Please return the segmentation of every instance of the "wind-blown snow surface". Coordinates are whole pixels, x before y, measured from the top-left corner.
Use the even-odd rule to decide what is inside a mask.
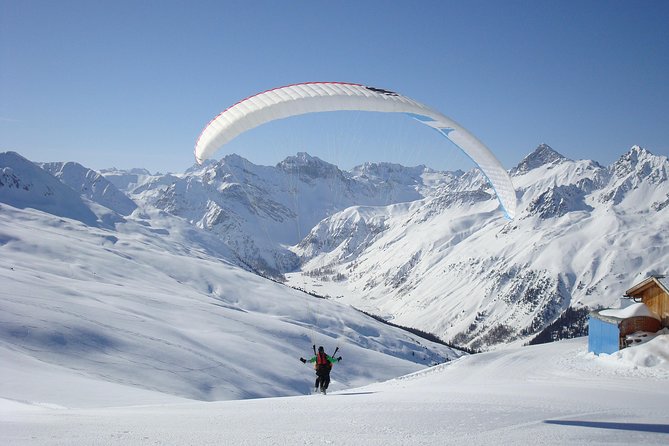
[[[29,404],[0,399],[0,434],[6,444],[46,445],[63,444],[110,444],[285,445],[289,444],[386,445],[451,445],[530,444],[553,445],[578,444],[665,445],[669,440],[669,421],[666,415],[669,372],[665,345],[658,349],[650,343],[628,349],[649,352],[665,351],[661,366],[645,368],[619,357],[599,357],[586,353],[587,343],[582,338],[556,343],[473,355],[382,383],[321,395],[207,403],[200,402],[156,401],[156,397],[128,388],[109,389],[104,382],[98,392],[102,395],[112,390],[124,394],[127,401],[147,400],[147,405],[118,407],[115,401],[99,401],[98,406],[84,409]],[[63,394],[75,390],[76,381],[63,382],[59,371],[47,368],[42,374],[55,385],[61,385]],[[95,391],[94,384],[88,383],[89,390]]]
[[[183,220],[160,211],[138,209],[126,218],[83,198],[41,168],[16,154],[8,153],[1,156],[3,177],[0,189],[0,347],[3,351],[1,397],[20,400],[33,400],[29,393],[35,389],[41,403],[52,404],[61,391],[56,387],[9,386],[10,377],[33,374],[40,383],[41,365],[117,385],[132,386],[155,392],[194,399],[217,400],[308,393],[314,372],[300,363],[297,358],[309,355],[313,343],[325,345],[330,353],[338,345],[347,367],[341,367],[334,376],[333,389],[350,387],[393,377],[463,355],[462,353],[375,321],[350,307],[299,292],[246,271],[236,264],[234,254],[216,235],[200,229]],[[11,368],[6,359],[27,366]],[[88,384],[74,387],[87,395]]]
[[[195,399],[214,400],[307,393],[312,373],[296,359],[310,353],[312,343],[323,344],[331,351],[338,344],[348,366],[334,374],[334,388],[343,388],[392,377],[462,354],[377,322],[347,306],[306,295],[248,272],[216,256],[225,254],[226,247],[214,237],[180,220],[155,214],[149,219],[125,222],[112,231],[87,227],[75,221],[56,218],[38,211],[22,210],[1,204],[0,221],[0,250],[3,262],[0,272],[0,344],[8,350],[96,378]],[[25,393],[4,387],[1,396],[25,400]]]

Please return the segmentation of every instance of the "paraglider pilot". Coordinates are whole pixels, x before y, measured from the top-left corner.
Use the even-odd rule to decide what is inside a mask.
[[[317,392],[320,385],[320,391],[325,394],[330,382],[330,373],[333,364],[342,360],[342,356],[336,357],[332,357],[336,354],[338,347],[332,356],[326,354],[323,346],[319,346],[317,353],[314,344],[313,348],[315,356],[307,360],[307,359],[301,357],[300,361],[304,363],[311,362],[309,363],[314,363],[314,367],[317,377],[315,381],[315,388]]]

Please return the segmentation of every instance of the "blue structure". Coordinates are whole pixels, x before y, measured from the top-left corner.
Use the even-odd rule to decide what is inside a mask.
[[[588,350],[596,354],[605,353],[610,354],[620,350],[620,332],[619,325],[620,319],[611,317],[602,316],[597,311],[589,314]]]

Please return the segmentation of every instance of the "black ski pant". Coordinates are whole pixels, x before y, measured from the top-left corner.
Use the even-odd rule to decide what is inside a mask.
[[[319,384],[321,389],[327,389],[329,385],[330,381],[330,370],[327,366],[325,367],[319,367],[316,371],[317,377],[315,383],[315,388],[319,389]]]

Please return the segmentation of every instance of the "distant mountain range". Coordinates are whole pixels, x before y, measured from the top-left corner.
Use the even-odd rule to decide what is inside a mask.
[[[635,146],[609,168],[587,160],[571,161],[543,144],[511,170],[519,204],[517,218],[512,221],[505,220],[487,183],[475,171],[456,177],[426,194],[424,199],[385,207],[352,207],[323,220],[293,250],[301,257],[301,273],[289,274],[291,284],[308,289],[324,289],[346,302],[401,324],[419,327],[454,343],[484,350],[494,345],[527,342],[537,337],[552,339],[585,334],[587,308],[616,305],[626,290],[648,275],[665,273],[669,258],[669,214],[666,208],[669,203],[668,160]],[[541,333],[564,315],[565,319],[550,327],[551,333]]]
[[[669,161],[635,145],[610,167],[588,160],[571,160],[542,144],[510,171],[518,199],[518,216],[512,221],[506,219],[488,182],[479,171],[438,172],[424,166],[408,167],[385,163],[369,163],[347,171],[302,152],[272,167],[255,165],[236,155],[229,155],[219,161],[193,167],[182,174],[152,175],[144,170],[94,172],[73,162],[41,164],[47,176],[39,181],[21,174],[26,160],[9,152],[0,157],[0,200],[11,205],[32,207],[91,225],[108,225],[117,220],[139,218],[149,209],[157,209],[217,235],[231,251],[234,262],[253,272],[307,291],[337,299],[398,324],[415,327],[462,346],[482,350],[503,344],[528,342],[540,335],[554,339],[583,333],[586,308],[614,305],[626,290],[647,275],[664,273],[669,260]],[[578,316],[560,321],[565,314]]]

